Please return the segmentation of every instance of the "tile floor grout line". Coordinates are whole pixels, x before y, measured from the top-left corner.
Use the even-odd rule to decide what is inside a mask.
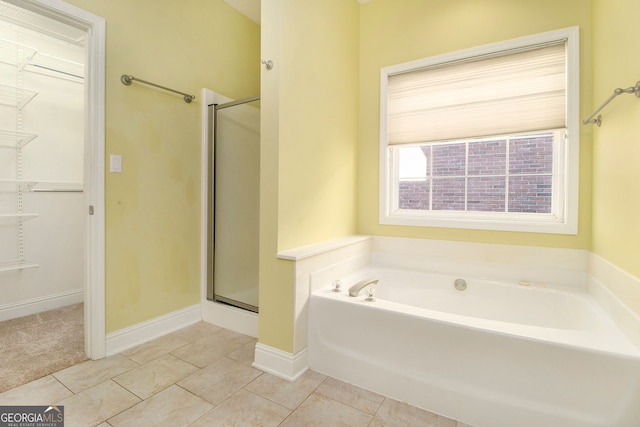
[[[127,388],[112,380],[113,381],[125,390],[142,400],[129,407],[124,409],[117,413],[113,414],[108,418],[100,422],[91,427],[95,427],[98,426],[103,423],[107,423],[110,427],[112,424],[108,422],[111,419],[116,417],[117,416],[134,407],[145,401],[145,399],[143,399],[138,396],[134,393],[127,389]]]
[[[55,373],[53,373],[49,375],[66,389],[73,395],[77,394],[75,393],[63,382],[55,376]],[[62,371],[57,371],[60,372]],[[76,366],[75,364],[74,366]]]
[[[218,407],[213,407],[213,408],[206,412],[201,416],[187,425],[186,427],[188,427],[192,426],[202,419],[204,418],[217,408]]]
[[[189,393],[207,403],[211,404],[214,408],[212,408],[204,414],[206,415],[218,406],[213,406],[213,403],[206,400],[201,397],[196,395],[190,391],[182,387],[175,382],[170,385],[164,389],[150,396],[146,399],[141,398],[131,391],[126,388],[127,387],[121,386],[123,388],[141,399],[141,401],[130,407],[125,409],[118,413],[111,416],[103,422],[108,424],[110,426],[114,426],[108,421],[131,409],[146,402],[169,388],[174,385],[179,388]],[[193,421],[195,422],[203,417],[201,417]],[[96,426],[101,424],[100,422]],[[189,425],[194,424],[190,423]]]
[[[239,391],[243,390],[246,392],[258,397],[266,400],[275,404],[288,411],[292,412],[294,411],[285,406],[277,402],[275,402],[257,393],[250,391],[243,387],[243,388],[237,391],[234,395],[238,393]]]
[[[278,424],[278,427],[281,426],[294,414],[295,410],[293,410]]]
[[[121,385],[112,379],[107,379],[107,380],[86,389],[78,393],[63,399],[58,402],[60,402],[73,397],[90,389],[99,385],[106,383],[110,381],[114,383],[125,390],[130,393],[141,401],[129,407],[124,409],[108,418],[95,424],[90,427],[95,427],[101,424],[106,422],[110,425],[107,420],[114,417],[136,405],[144,401],[144,400],[131,391],[125,387]],[[65,405],[60,405],[63,406]]]
[[[266,396],[260,395],[262,394],[255,393],[250,390],[246,389],[246,387],[256,381],[262,376],[266,374],[267,375],[274,375],[263,371],[259,371],[262,373],[259,375],[250,382],[248,383],[244,386],[241,388],[249,392],[265,399],[269,401],[285,408],[293,413],[294,411],[298,409],[301,404],[308,398],[313,391],[308,394],[294,409],[291,409],[272,399]]]
[[[351,405],[346,403],[341,402],[333,398],[317,392],[318,390],[324,382],[331,378],[327,375],[301,402],[297,406],[293,411],[292,409],[290,413],[278,426],[284,425],[283,424],[289,418],[315,393],[329,400],[359,412],[368,417],[371,417],[367,425],[368,427],[372,423],[377,413],[373,415]]]
[[[61,384],[71,391],[73,395],[81,393],[95,386],[96,385],[101,384],[109,380],[113,380],[117,384],[123,387],[114,378],[131,371],[143,365],[119,353],[100,359],[94,360],[91,359],[87,361],[71,366],[79,366],[83,364],[96,364],[107,359],[107,358],[117,356],[122,356],[129,360],[137,365],[137,366],[127,369],[114,375],[107,378],[106,380],[75,392],[68,387],[62,380],[55,377]],[[52,376],[67,369],[72,368],[69,367],[52,374]]]
[[[194,424],[209,414],[213,411],[221,406],[226,402],[236,395],[241,391],[243,391],[257,397],[268,401],[280,407],[289,412],[287,416],[279,425],[281,425],[294,411],[285,406],[266,397],[247,389],[247,386],[255,381],[265,373],[265,372],[259,369],[251,367],[251,368],[256,370],[260,372],[260,374],[246,384],[224,399],[218,404],[214,404],[213,402],[206,400],[187,389],[183,387],[176,383],[174,384],[184,389],[190,393],[214,406],[208,411],[196,420],[195,420],[186,427],[188,427]],[[228,355],[221,356],[238,363],[240,363],[228,357]],[[201,368],[202,370],[206,368]]]
[[[210,401],[200,396],[193,392],[178,384],[178,381],[171,385],[174,385],[180,388],[194,396],[202,400],[207,403],[211,404],[213,407],[208,411],[205,413],[207,414],[221,405],[222,403],[219,405],[217,405]],[[228,398],[223,401],[223,402],[227,400]]]
[[[221,357],[215,361],[201,368],[201,367],[194,365],[188,361],[183,359],[178,356],[173,354],[173,351],[177,351],[180,348],[175,348],[172,352],[162,354],[158,357],[143,363],[138,362],[121,353],[117,353],[138,364],[138,366],[118,374],[111,378],[114,382],[140,399],[142,400],[134,405],[134,407],[150,399],[174,385],[188,392],[198,398],[214,406],[213,408],[206,413],[208,413],[219,406],[225,401],[229,399],[230,396],[224,399],[221,403],[217,405],[199,396],[187,389],[177,383],[192,375],[203,370],[214,363],[218,360],[224,358],[239,363],[233,359],[229,358],[227,354],[221,354]],[[142,397],[118,382],[115,377],[152,362],[167,355],[170,355],[196,368],[198,370],[191,374],[174,382],[161,390],[146,398]],[[190,342],[180,347],[181,348],[191,344]],[[232,396],[244,387],[243,387],[232,394]],[[117,414],[110,418],[110,419],[118,415]],[[261,373],[257,378],[264,372],[260,371]]]
[[[290,412],[288,416],[283,419],[281,423],[278,424],[278,426],[282,426],[286,421],[288,419],[297,411],[300,407],[315,391],[326,379],[326,378],[321,381],[319,385],[310,392],[294,409],[290,410]],[[309,371],[309,369],[308,368],[305,372],[305,373]],[[299,377],[301,378],[304,374]]]
[[[371,427],[372,422],[373,423],[377,416],[380,410],[383,406],[387,399],[388,398],[383,396],[383,398],[381,402],[376,409],[375,413],[373,414],[372,418],[368,424],[368,427]]]
[[[117,381],[115,378],[111,378],[113,379],[109,379],[112,381],[122,388],[135,396],[143,401],[147,400],[143,397],[137,394],[136,393]],[[158,393],[160,392],[164,390],[164,387],[162,390],[158,391]],[[151,397],[157,393],[154,393]]]

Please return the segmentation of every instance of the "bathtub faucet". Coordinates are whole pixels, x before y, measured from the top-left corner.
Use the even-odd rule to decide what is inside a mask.
[[[354,297],[358,296],[359,292],[367,286],[378,283],[378,279],[366,279],[362,281],[355,284],[349,288],[349,296]]]

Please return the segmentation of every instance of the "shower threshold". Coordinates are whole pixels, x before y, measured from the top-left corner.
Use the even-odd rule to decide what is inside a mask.
[[[229,298],[215,294],[213,300],[213,301],[237,307],[246,310],[257,313],[259,312],[259,308],[256,306],[239,301]]]

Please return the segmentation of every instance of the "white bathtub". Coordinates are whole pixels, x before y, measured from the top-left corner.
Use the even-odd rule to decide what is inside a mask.
[[[311,294],[309,309],[309,365],[312,369],[376,392],[479,427],[568,427],[572,426],[633,427],[640,425],[640,350],[631,344],[586,291],[576,288],[552,288],[530,283],[501,283],[465,277],[467,288],[463,291],[457,291],[452,283],[459,277],[398,270],[366,268],[341,279],[343,286],[341,293],[332,292],[329,285]],[[365,302],[366,290],[357,297],[348,297],[348,287],[366,278],[377,278],[375,302]]]

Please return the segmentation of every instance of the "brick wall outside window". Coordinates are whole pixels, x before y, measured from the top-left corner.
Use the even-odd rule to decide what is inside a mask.
[[[531,137],[475,141],[469,142],[426,145],[421,148],[421,152],[426,158],[426,168],[423,178],[399,179],[398,209],[440,211],[444,210],[486,212],[543,213],[551,213],[552,185],[553,134],[544,134]]]

